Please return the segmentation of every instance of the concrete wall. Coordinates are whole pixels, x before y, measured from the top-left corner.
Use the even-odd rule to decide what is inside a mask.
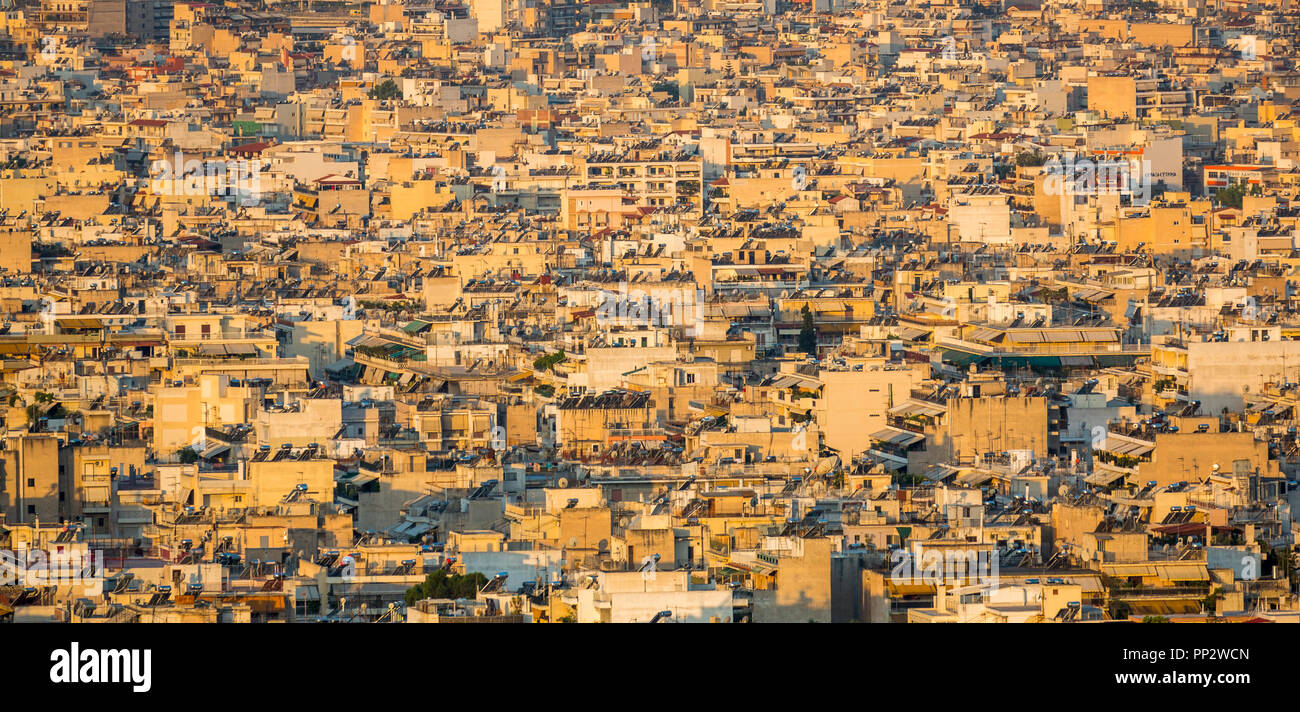
[[[823,371],[818,375],[824,384],[823,395],[816,417],[827,446],[838,450],[845,461],[866,450],[870,444],[870,435],[886,426],[886,410],[908,399],[911,388],[921,381],[925,374],[919,370],[871,370],[869,365],[861,371]]]
[[[1139,469],[1139,478],[1144,481],[1155,481],[1162,486],[1182,481],[1194,482],[1209,475],[1217,464],[1222,475],[1232,475],[1235,460],[1249,460],[1251,469],[1259,468],[1261,475],[1277,472],[1277,464],[1268,460],[1267,444],[1255,440],[1252,432],[1198,433],[1157,433],[1151,462],[1142,464]]]
[[[1047,456],[1049,443],[1047,399],[1039,397],[981,397],[977,398],[963,398],[949,401],[945,427],[928,445],[930,449],[937,449],[941,458],[946,452],[960,458],[977,458],[987,452],[997,453],[1014,450],[1031,450],[1036,458]]]
[[[8,523],[34,523],[37,518],[46,523],[56,523],[59,519],[59,463],[58,440],[52,435],[23,435],[7,438],[5,451],[0,451],[0,510],[4,511]]]
[[[767,591],[754,591],[753,623],[775,622],[795,623],[818,622],[832,622],[831,539],[801,539],[802,556],[781,557],[776,578],[776,589]]]
[[[1248,387],[1253,393],[1269,381],[1300,382],[1300,341],[1245,342],[1196,342],[1187,344],[1187,366],[1190,398],[1202,401],[1203,412],[1218,414],[1225,407],[1236,410],[1243,408],[1243,388]]]

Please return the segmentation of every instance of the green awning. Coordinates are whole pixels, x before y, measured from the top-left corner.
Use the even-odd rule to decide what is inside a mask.
[[[945,362],[957,367],[966,367],[974,364],[978,365],[986,361],[988,357],[982,355],[953,350],[945,350],[942,357]]]
[[[1149,354],[1138,352],[1121,354],[1100,354],[1095,356],[1096,361],[1099,368],[1131,366],[1138,357],[1149,356]]]

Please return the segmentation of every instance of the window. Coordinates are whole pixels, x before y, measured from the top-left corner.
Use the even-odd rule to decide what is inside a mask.
[[[28,478],[27,481],[27,486],[30,487],[34,487],[36,486],[36,482],[34,478]]]

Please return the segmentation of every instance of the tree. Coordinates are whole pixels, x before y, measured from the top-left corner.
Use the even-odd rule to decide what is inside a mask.
[[[1217,609],[1217,602],[1223,598],[1223,594],[1216,590],[1206,595],[1200,602],[1204,612],[1211,616],[1216,615]]]
[[[812,313],[807,303],[802,307],[802,327],[799,336],[799,350],[813,357],[817,356],[817,331],[813,321]]]
[[[368,94],[369,98],[380,100],[389,100],[398,98],[403,94],[393,79],[387,79],[370,90]]]
[[[539,372],[549,370],[554,371],[554,366],[568,359],[565,353],[562,349],[554,353],[537,358],[534,362],[534,370]]]
[[[1214,193],[1214,197],[1216,201],[1225,206],[1240,209],[1243,203],[1243,197],[1247,194],[1248,189],[1244,183],[1234,183],[1234,184],[1219,190]]]
[[[1030,151],[1023,151],[1016,154],[1015,159],[1016,165],[1024,167],[1033,166],[1041,166],[1046,163],[1047,157],[1042,153],[1038,151],[1028,152]]]
[[[1170,619],[1164,616],[1148,615],[1143,618],[1141,622],[1144,623],[1169,623]]]
[[[480,588],[487,583],[487,579],[482,573],[474,572],[464,575],[456,574],[448,576],[445,570],[440,569],[427,575],[424,582],[408,589],[404,596],[407,606],[413,605],[420,600],[431,598],[474,598]]]
[[[1127,618],[1130,614],[1131,610],[1129,604],[1121,600],[1112,600],[1108,607],[1108,614],[1112,620],[1119,620]]]

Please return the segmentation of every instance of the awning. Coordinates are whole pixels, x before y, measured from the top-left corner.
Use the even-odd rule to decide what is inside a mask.
[[[349,340],[345,343],[350,346],[356,346],[372,348],[388,345],[390,342],[370,334],[363,334]]]
[[[887,427],[874,433],[870,437],[874,440],[879,440],[900,447],[907,447],[923,440],[925,436],[898,428],[891,427]]]
[[[1126,600],[1131,615],[1162,615],[1198,613],[1202,610],[1198,601],[1182,599],[1157,599],[1155,600]]]
[[[1188,522],[1179,524],[1175,524],[1156,526],[1151,527],[1151,531],[1161,534],[1178,536],[1185,535],[1203,535],[1207,527],[1204,521],[1200,522]],[[1211,530],[1215,532],[1236,532],[1241,531],[1237,527],[1210,525]]]
[[[1092,303],[1096,303],[1113,297],[1114,293],[1107,290],[1097,289],[1082,289],[1075,292],[1074,297],[1075,299]]]
[[[250,344],[202,344],[199,350],[200,355],[217,357],[230,355],[231,356],[256,355],[258,353],[256,348]]]
[[[60,328],[67,329],[94,329],[103,328],[102,320],[90,318],[63,318],[61,319],[56,319],[56,323]]]
[[[1098,472],[1084,478],[1087,483],[1098,486],[1108,486],[1112,483],[1124,477],[1124,473],[1120,472]]]
[[[433,527],[427,523],[413,523],[410,529],[406,532],[406,536],[413,537],[418,537],[430,531]]]
[[[943,359],[954,367],[965,367],[974,364],[978,364],[987,360],[988,356],[953,350],[944,350]]]
[[[269,597],[261,596],[242,598],[242,602],[247,604],[252,612],[259,613],[272,613],[280,611],[285,608],[285,600],[283,596]]]
[[[979,487],[993,479],[993,474],[985,471],[975,471],[960,476],[956,479],[956,483],[968,487]]]
[[[366,473],[359,473],[346,484],[348,484],[360,487],[380,479],[378,475]]]
[[[981,327],[973,329],[970,333],[970,338],[982,341],[994,341],[1003,336],[1003,332],[990,328]]]
[[[887,412],[891,415],[905,418],[913,415],[936,416],[946,413],[946,408],[940,405],[918,400],[909,400],[891,409]]]
[[[229,451],[231,446],[219,443],[209,447],[200,454],[201,459],[211,459],[211,458]]]
[[[951,479],[960,472],[960,469],[946,464],[937,464],[928,468],[922,475],[923,478],[933,483],[942,483]]]
[[[936,585],[932,583],[896,583],[891,581],[887,583],[889,595],[894,596],[927,595],[933,595],[936,591]]]
[[[1154,450],[1154,446],[1148,444],[1129,441],[1118,440],[1114,438],[1108,438],[1106,445],[1107,450],[1115,454],[1136,457],[1144,456]]]

